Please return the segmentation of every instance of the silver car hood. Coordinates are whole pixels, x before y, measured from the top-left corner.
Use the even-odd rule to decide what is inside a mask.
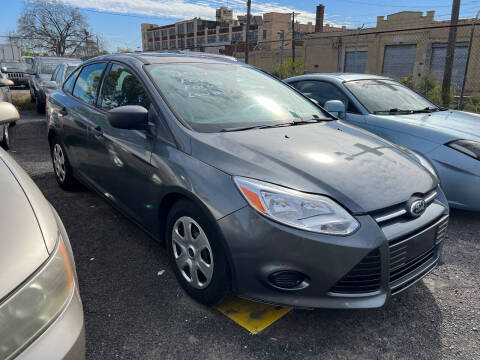
[[[20,168],[4,151],[0,149],[0,197],[1,201],[0,212],[0,300],[6,296],[27,279],[30,275],[36,271],[50,255],[39,224],[39,219],[34,212],[32,203],[27,196],[32,185],[35,187],[32,198],[36,196],[36,191],[40,192],[29,177]]]
[[[459,139],[464,139],[480,141],[480,115],[461,111],[452,110],[429,113],[425,113],[406,115],[372,115],[378,118],[391,121],[395,121],[404,125],[408,125],[418,126],[419,131],[418,136],[423,137],[433,142],[442,144]]]

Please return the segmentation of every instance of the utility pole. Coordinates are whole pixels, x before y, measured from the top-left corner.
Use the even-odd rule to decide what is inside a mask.
[[[280,72],[279,76],[281,80],[283,77],[283,60],[284,42],[284,30],[282,30],[278,33],[279,35],[281,40],[280,57]]]
[[[295,62],[295,12],[292,12],[292,61]]]
[[[454,58],[456,43],[457,23],[458,23],[460,4],[460,0],[453,0],[452,6],[451,21],[450,25],[448,43],[445,64],[444,74],[442,88],[442,97],[443,105],[448,107],[450,100],[450,90]]]
[[[249,50],[249,36],[250,24],[251,4],[251,0],[247,0],[247,17],[246,30],[245,49],[245,63],[248,64],[249,58],[248,60]]]
[[[478,11],[472,23],[470,35],[469,45],[468,50],[464,76],[462,84],[462,87],[458,106],[459,110],[463,110],[463,102],[465,86],[468,72],[470,58],[471,54],[472,46],[474,35],[475,26],[480,16],[480,11]]]

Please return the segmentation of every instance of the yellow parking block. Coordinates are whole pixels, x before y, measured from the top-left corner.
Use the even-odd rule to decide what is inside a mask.
[[[224,301],[215,308],[241,326],[248,330],[252,334],[256,334],[266,328],[289,312],[293,308],[276,306],[250,301],[236,297],[232,297]]]

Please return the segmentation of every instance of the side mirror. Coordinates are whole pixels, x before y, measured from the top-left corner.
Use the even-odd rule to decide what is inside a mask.
[[[48,81],[42,81],[40,84],[41,87],[51,90],[53,90],[57,89],[57,83],[55,81],[51,81],[52,80]]]
[[[148,127],[148,110],[142,106],[132,105],[128,105],[126,106],[121,106],[110,110],[107,114],[107,118],[112,127],[123,129],[140,130],[146,130]]]
[[[8,79],[0,78],[0,87],[11,86],[15,85],[13,81]]]
[[[18,112],[15,106],[10,103],[6,102],[0,102],[0,125],[2,125],[6,123],[14,122],[20,119],[19,113]]]
[[[338,100],[330,100],[326,102],[325,103],[324,108],[329,112],[335,116],[339,117],[341,119],[345,119],[345,114],[346,110],[345,105],[342,101]]]
[[[7,67],[4,66],[0,68],[1,72],[5,73],[6,71],[7,73]]]

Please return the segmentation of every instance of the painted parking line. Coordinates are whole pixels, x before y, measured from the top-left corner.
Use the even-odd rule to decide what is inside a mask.
[[[235,297],[224,300],[220,305],[215,306],[218,310],[239,325],[246,329],[252,334],[256,334],[263,330],[288,313],[293,308],[287,307],[275,306],[251,301]]]

